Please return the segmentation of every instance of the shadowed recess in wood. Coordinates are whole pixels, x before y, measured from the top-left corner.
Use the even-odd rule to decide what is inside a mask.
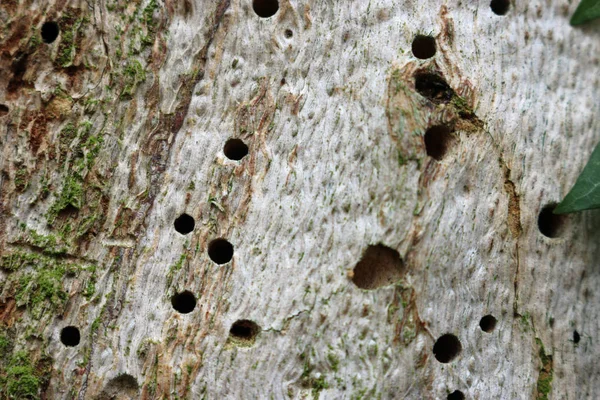
[[[405,269],[402,259],[397,251],[386,246],[380,244],[373,246],[369,246],[355,267],[352,274],[352,280],[357,287],[370,290],[395,283],[402,277]]]

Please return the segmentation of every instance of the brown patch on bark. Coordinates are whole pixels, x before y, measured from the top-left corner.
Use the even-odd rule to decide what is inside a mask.
[[[513,238],[517,239],[522,234],[522,227],[520,219],[520,198],[516,191],[515,185],[510,179],[510,169],[506,165],[502,159],[500,161],[504,174],[504,189],[506,190],[508,197],[508,207],[507,220],[508,226]]]
[[[440,18],[442,22],[442,29],[439,38],[444,40],[449,46],[453,45],[455,35],[454,24],[453,20],[448,14],[448,9],[445,4],[440,7]]]
[[[18,320],[20,319],[22,312],[18,311],[15,299],[13,298],[9,298],[4,302],[0,302],[0,323],[5,326],[9,328]]]

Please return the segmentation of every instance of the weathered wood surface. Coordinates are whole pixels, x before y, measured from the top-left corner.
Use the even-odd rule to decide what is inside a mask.
[[[257,17],[250,0],[51,1],[3,0],[0,6],[0,241],[2,289],[0,295],[0,391],[2,398],[204,398],[441,399],[457,389],[468,399],[600,398],[600,330],[600,213],[587,212],[565,218],[553,239],[540,234],[537,222],[542,207],[558,201],[568,192],[600,135],[600,24],[574,29],[567,23],[577,4],[558,1],[516,1],[502,17],[492,12],[488,1],[281,1],[273,18]],[[379,265],[386,277],[353,270],[369,245],[385,244],[400,254],[396,271]],[[448,151],[437,160],[427,155],[423,134],[435,124],[449,128]],[[436,339],[447,332],[459,338],[463,351],[449,363],[439,363],[432,352]],[[208,242],[221,236],[234,245],[233,261],[217,266],[207,255]],[[418,33],[436,38],[437,54],[425,61],[413,57],[410,44]],[[431,101],[415,90],[415,76],[427,72],[440,76],[452,89],[428,86]],[[229,337],[236,320],[251,320],[262,329],[252,342]],[[194,294],[198,302],[192,313],[180,314],[172,308],[171,296],[186,289]],[[250,153],[239,162],[224,157],[223,144],[231,137],[243,139]],[[184,211],[195,218],[195,230],[186,236],[174,231],[174,220]],[[62,345],[59,332],[68,325],[78,327],[82,338],[75,348]],[[53,43],[43,43],[39,30],[48,20],[57,22],[61,33]],[[394,279],[393,284],[365,291],[354,285],[362,279]],[[491,333],[480,330],[479,320],[489,313],[499,321]],[[372,260],[394,264],[390,253],[374,251]]]

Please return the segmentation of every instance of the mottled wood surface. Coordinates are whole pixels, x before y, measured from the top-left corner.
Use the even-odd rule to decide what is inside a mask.
[[[556,238],[547,238],[538,230],[538,214],[567,194],[600,136],[600,23],[572,29],[567,22],[577,6],[575,1],[514,1],[505,16],[493,14],[488,1],[352,1],[282,0],[273,18],[258,18],[250,0],[106,0],[74,1],[2,0],[0,7],[0,283],[0,394],[1,398],[94,399],[284,399],[443,399],[457,389],[468,399],[595,399],[600,397],[600,343],[596,340],[600,327],[600,212],[587,212],[567,217],[557,224]],[[368,291],[358,288],[353,270],[370,244],[393,248],[400,257],[383,278],[397,281]],[[427,155],[424,131],[439,124],[450,132],[447,151],[437,160]],[[432,352],[435,341],[446,332],[459,338],[463,351],[449,363],[439,363]],[[219,266],[208,257],[208,243],[219,236],[234,244],[233,261]],[[429,100],[414,85],[417,74],[434,74],[449,86]],[[410,45],[417,34],[434,36],[438,51],[432,59],[415,59]],[[261,330],[252,342],[229,337],[236,320],[252,320]],[[225,158],[222,146],[230,137],[242,138],[250,153],[239,162]],[[171,296],[188,289],[198,301],[192,313],[180,314],[172,308]],[[78,326],[82,338],[75,348],[62,345],[59,334],[65,326]],[[195,218],[195,230],[186,236],[175,231],[174,220],[184,212]],[[57,22],[61,32],[54,43],[43,43],[39,30],[48,20]],[[491,333],[480,330],[479,320],[489,313],[499,321]]]

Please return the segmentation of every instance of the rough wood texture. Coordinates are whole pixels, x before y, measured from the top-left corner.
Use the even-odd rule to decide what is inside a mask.
[[[489,1],[345,1],[281,0],[273,18],[259,18],[249,0],[100,0],[80,1],[2,0],[0,7],[0,241],[2,289],[0,295],[0,393],[2,398],[93,399],[260,399],[305,398],[338,399],[443,399],[457,389],[468,399],[600,398],[600,322],[600,212],[585,212],[548,225],[556,238],[547,238],[538,230],[538,215],[545,206],[559,201],[568,191],[600,137],[600,24],[573,29],[568,23],[576,1],[515,1],[503,17],[492,12]],[[449,363],[440,363],[433,354],[435,340],[448,332],[460,340],[462,351]],[[206,252],[210,241],[221,236],[234,245],[233,260],[220,266]],[[414,58],[410,45],[417,34],[435,37],[438,53],[426,60]],[[240,162],[227,159],[222,149],[230,137],[243,139],[250,151]],[[181,314],[172,308],[172,296],[187,289],[198,301],[191,313]],[[195,229],[185,236],[175,231],[174,220],[184,212],[195,218]],[[74,348],[61,344],[61,329],[75,325],[82,337]],[[56,21],[61,32],[52,44],[41,41],[42,24]],[[479,328],[479,320],[490,313],[498,322],[490,333]],[[428,138],[433,157],[427,155],[425,131],[432,126],[443,126]],[[353,270],[370,245],[371,249],[356,275]]]

